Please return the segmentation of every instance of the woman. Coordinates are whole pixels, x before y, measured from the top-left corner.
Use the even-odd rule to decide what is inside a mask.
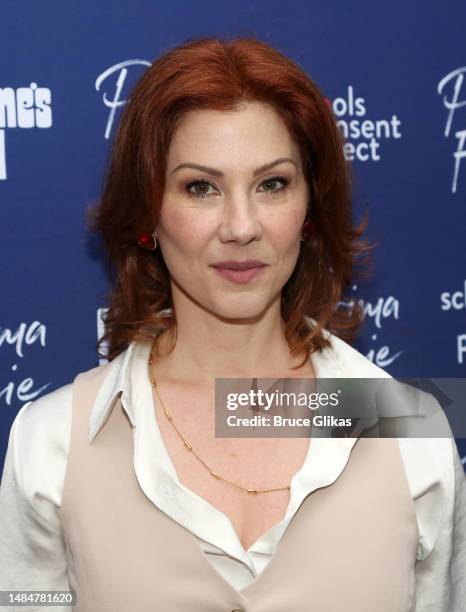
[[[308,611],[460,611],[464,586],[464,475],[453,439],[295,438],[221,438],[214,435],[214,379],[353,377],[390,377],[346,343],[361,322],[360,311],[342,312],[336,308],[356,264],[369,250],[351,219],[350,182],[338,129],[322,94],[300,67],[266,44],[253,39],[222,40],[207,38],[188,42],[159,58],[137,84],[120,122],[102,201],[92,215],[92,228],[100,232],[117,275],[105,323],[109,363],[80,374],[74,382],[22,407],[12,427],[1,492],[0,581],[1,589],[74,590],[79,611]]]

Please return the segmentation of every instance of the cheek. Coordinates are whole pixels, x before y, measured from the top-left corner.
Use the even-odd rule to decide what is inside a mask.
[[[269,235],[278,253],[285,256],[294,254],[299,246],[301,236],[300,232],[302,224],[302,216],[299,211],[293,211],[270,220],[269,229]]]
[[[158,233],[159,233],[161,245],[168,259],[189,259],[188,263],[193,261],[193,256],[201,253],[210,236],[211,228],[208,220],[205,216],[201,219],[197,211],[184,210],[173,208],[169,214],[162,215]]]

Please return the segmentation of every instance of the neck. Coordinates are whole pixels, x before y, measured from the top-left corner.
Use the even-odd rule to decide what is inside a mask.
[[[291,357],[288,345],[285,338],[278,302],[276,306],[267,310],[262,316],[251,319],[223,319],[197,307],[189,312],[184,309],[176,309],[177,317],[176,343],[173,350],[168,354],[168,349],[172,343],[172,334],[165,332],[160,335],[156,341],[158,357],[154,351],[155,370],[159,378],[172,379],[194,384],[210,384],[216,378],[262,378],[308,376],[312,375],[312,365],[308,362],[299,370],[290,370],[302,361],[303,355]]]

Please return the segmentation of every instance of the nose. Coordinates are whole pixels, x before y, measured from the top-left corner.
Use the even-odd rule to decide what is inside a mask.
[[[262,232],[262,227],[259,218],[259,213],[256,203],[245,194],[235,194],[231,199],[226,202],[222,212],[222,216],[219,228],[219,235],[222,242],[236,242],[239,244],[246,244],[254,240],[260,239]]]

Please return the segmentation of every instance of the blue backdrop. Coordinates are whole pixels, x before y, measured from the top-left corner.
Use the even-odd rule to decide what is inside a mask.
[[[16,2],[3,0],[0,7],[0,272],[1,294],[0,329],[0,469],[2,464],[11,422],[22,404],[71,381],[77,373],[99,364],[94,345],[100,330],[97,322],[107,286],[99,247],[85,235],[84,209],[99,197],[107,155],[124,104],[135,82],[158,55],[190,37],[205,35],[254,35],[272,44],[299,63],[317,83],[331,104],[346,139],[346,155],[352,160],[355,176],[354,198],[356,211],[369,207],[370,219],[368,235],[378,242],[373,280],[352,287],[353,300],[364,300],[366,320],[356,347],[392,375],[403,377],[464,377],[466,373],[466,42],[464,30],[466,7],[463,0],[422,3],[380,2],[282,1],[221,3],[208,0],[163,2],[155,0],[58,2],[49,0]],[[466,440],[457,440],[462,455],[466,455]]]

